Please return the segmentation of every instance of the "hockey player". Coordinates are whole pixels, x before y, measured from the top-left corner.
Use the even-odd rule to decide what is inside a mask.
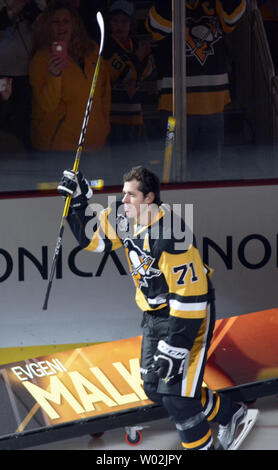
[[[228,449],[233,448],[235,437],[242,425],[241,438],[247,434],[252,424],[246,406],[234,403],[225,395],[216,393],[202,386],[207,354],[214,327],[215,315],[213,293],[210,278],[210,269],[204,265],[196,245],[193,234],[182,219],[160,200],[160,184],[156,175],[142,167],[136,167],[124,175],[123,200],[104,210],[97,217],[92,206],[87,205],[92,193],[87,181],[80,172],[76,174],[68,170],[64,171],[58,190],[64,196],[72,195],[68,221],[72,230],[80,245],[85,249],[92,252],[102,252],[124,247],[132,276],[136,287],[136,302],[143,313],[143,335],[141,357],[141,373],[146,394],[150,399],[166,408],[170,418],[175,423],[183,448],[187,450],[206,450],[214,448],[210,422],[215,421],[219,423],[219,431],[215,449]]]

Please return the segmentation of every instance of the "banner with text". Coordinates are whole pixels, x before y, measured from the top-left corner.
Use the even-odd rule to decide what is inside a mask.
[[[67,225],[64,232],[61,255],[57,265],[47,311],[42,310],[64,202],[60,196],[0,199],[1,221],[0,256],[1,321],[0,344],[1,348],[40,345],[112,341],[140,335],[141,314],[134,301],[135,290],[123,248],[108,254],[94,254],[81,250]],[[278,237],[275,222],[278,218],[278,187],[269,185],[263,186],[252,186],[223,187],[168,190],[162,192],[162,201],[176,206],[182,217],[186,216],[188,206],[193,207],[193,227],[199,249],[205,262],[214,269],[213,280],[216,292],[216,306],[218,319],[278,307],[277,293]],[[93,196],[92,202],[105,208],[114,195],[102,193]]]
[[[141,336],[90,346],[6,365],[0,369],[0,415],[0,438],[12,434],[17,434],[63,423],[90,418],[99,417],[147,406],[152,404],[144,392],[140,375]],[[206,386],[214,390],[218,390],[270,379],[278,377],[278,348],[277,344],[278,326],[278,308],[266,311],[234,317],[217,321],[208,357],[204,380]]]

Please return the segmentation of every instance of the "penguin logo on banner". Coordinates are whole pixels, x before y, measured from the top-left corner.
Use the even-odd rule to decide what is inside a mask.
[[[222,37],[222,31],[218,19],[214,17],[206,16],[196,21],[191,18],[187,18],[186,31],[186,51],[187,57],[194,57],[198,60],[201,65],[204,65],[206,61],[209,56],[214,55],[214,44],[219,41]]]

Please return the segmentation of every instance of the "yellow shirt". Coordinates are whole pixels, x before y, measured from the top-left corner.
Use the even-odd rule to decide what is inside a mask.
[[[74,150],[77,148],[91,87],[93,76],[98,55],[97,45],[94,50],[85,58],[84,70],[69,57],[67,66],[59,77],[55,77],[48,73],[48,62],[50,58],[50,52],[47,48],[39,50],[31,60],[29,74],[33,93],[32,102],[32,111],[31,128],[32,144],[35,149],[47,151],[51,150],[66,151]],[[84,150],[95,151],[102,148],[110,130],[110,123],[109,119],[111,95],[109,75],[104,61],[102,61],[100,68],[84,144]]]

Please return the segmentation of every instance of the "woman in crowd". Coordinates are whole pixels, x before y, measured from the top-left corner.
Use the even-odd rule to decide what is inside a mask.
[[[32,106],[31,134],[33,147],[38,150],[47,151],[68,151],[75,150],[77,146],[97,60],[98,56],[98,46],[88,36],[82,21],[76,9],[67,3],[53,1],[37,20],[34,31],[33,54],[30,64],[30,81],[33,93]],[[84,149],[88,151],[99,151],[104,145],[110,129],[109,117],[111,96],[109,75],[103,60],[100,69],[94,99],[93,108],[88,123]]]

